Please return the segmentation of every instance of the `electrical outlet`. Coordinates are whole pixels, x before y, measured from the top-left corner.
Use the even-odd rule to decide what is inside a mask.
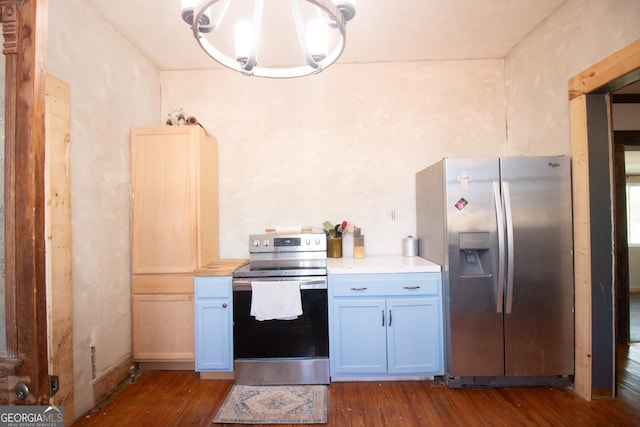
[[[396,222],[397,220],[397,218],[396,211],[391,211],[390,216],[390,218],[392,222]]]

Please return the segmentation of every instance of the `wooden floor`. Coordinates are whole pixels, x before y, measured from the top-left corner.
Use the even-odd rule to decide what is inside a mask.
[[[619,349],[617,398],[590,402],[585,401],[570,389],[539,388],[449,389],[437,381],[333,383],[329,385],[328,402],[328,425],[341,427],[352,426],[615,426],[640,426],[640,343]],[[124,385],[104,404],[77,420],[72,426],[212,426],[212,421],[233,383],[227,380],[200,380],[198,374],[190,371],[150,371],[141,374],[135,383]]]

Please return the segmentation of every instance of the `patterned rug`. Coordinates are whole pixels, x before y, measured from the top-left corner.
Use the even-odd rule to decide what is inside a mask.
[[[258,386],[234,385],[225,400],[213,421],[215,423],[266,424],[322,424],[327,422],[327,389],[325,385],[285,386]]]

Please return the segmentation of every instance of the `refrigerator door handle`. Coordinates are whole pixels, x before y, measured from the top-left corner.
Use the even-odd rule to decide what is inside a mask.
[[[496,181],[493,182],[494,192],[494,197],[496,217],[498,241],[498,261],[497,296],[496,300],[497,300],[496,313],[502,313],[504,302],[504,278],[505,256],[504,250],[505,236],[505,231],[503,217],[502,197],[501,196],[500,183]]]
[[[514,255],[513,232],[513,221],[510,197],[509,182],[503,182],[503,194],[505,209],[506,229],[507,251],[507,290],[506,313],[508,314],[512,312],[513,296],[514,268]]]

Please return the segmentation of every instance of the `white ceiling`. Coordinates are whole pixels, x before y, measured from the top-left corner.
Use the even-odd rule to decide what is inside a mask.
[[[568,0],[358,0],[356,16],[347,24],[347,44],[339,63],[393,62],[398,61],[502,58],[529,33],[535,29]],[[177,70],[215,68],[219,66],[198,46],[189,28],[181,19],[181,0],[84,0],[161,70]],[[251,11],[252,0],[233,0],[247,4],[243,7]],[[289,0],[267,0],[265,10],[275,3]],[[282,27],[278,21],[273,31],[282,33]]]

